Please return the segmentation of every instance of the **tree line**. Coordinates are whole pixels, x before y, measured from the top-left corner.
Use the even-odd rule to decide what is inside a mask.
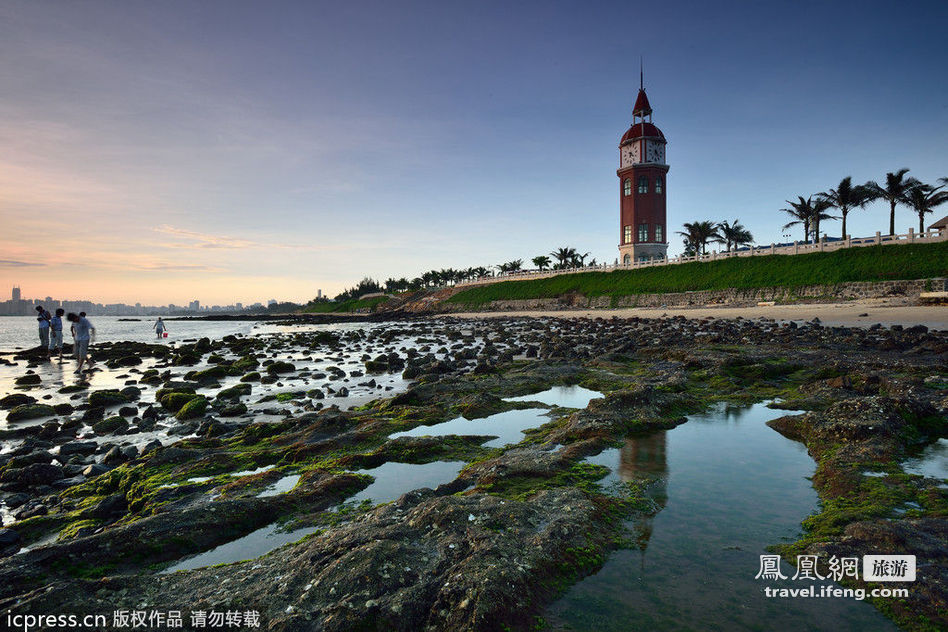
[[[413,291],[495,276],[496,273],[507,274],[523,270],[524,259],[516,259],[495,265],[472,267],[460,269],[449,268],[437,270],[429,270],[414,278],[390,278],[381,283],[369,277],[364,278],[355,286],[342,291],[334,297],[335,301],[351,300],[367,294],[384,292],[391,293],[407,291]],[[568,269],[598,266],[595,257],[587,262],[590,253],[579,253],[574,247],[561,247],[545,255],[538,255],[530,260],[539,271],[550,269]]]
[[[924,183],[912,177],[905,177],[910,169],[904,168],[887,174],[883,185],[871,180],[861,185],[853,185],[851,176],[844,177],[837,187],[806,197],[798,196],[797,201],[786,200],[789,208],[780,209],[792,219],[782,228],[787,229],[800,225],[804,232],[804,242],[819,240],[821,222],[842,219],[841,239],[847,239],[847,217],[850,211],[860,209],[877,200],[888,202],[890,209],[888,235],[895,235],[896,208],[901,205],[911,208],[918,216],[920,232],[924,232],[925,215],[933,212],[936,207],[948,202],[948,191],[943,190],[948,183],[948,178],[939,179],[939,186]],[[838,216],[829,213],[833,208],[839,212]]]

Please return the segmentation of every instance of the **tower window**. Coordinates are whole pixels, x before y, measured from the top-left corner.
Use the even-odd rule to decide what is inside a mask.
[[[625,254],[623,258],[623,265],[627,265],[631,264],[631,257],[629,254]]]
[[[648,179],[646,176],[640,176],[638,180],[638,193],[648,193],[648,186],[649,188]]]
[[[624,180],[623,188],[625,197],[631,195],[632,191],[632,180],[628,178]]]
[[[663,225],[659,224],[655,224],[655,242],[663,242]]]
[[[658,193],[662,193],[663,189],[663,180],[661,176],[660,176],[656,178],[655,185],[655,192]]]
[[[648,242],[648,224],[640,224],[638,227],[638,242]]]
[[[629,225],[624,226],[623,239],[623,243],[627,244],[632,242],[632,227],[633,226]]]

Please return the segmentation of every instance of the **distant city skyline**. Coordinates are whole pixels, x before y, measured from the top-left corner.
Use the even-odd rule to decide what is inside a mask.
[[[23,296],[21,286],[13,286],[10,300],[0,300],[0,316],[34,316],[35,307],[39,305],[51,312],[58,308],[75,312],[84,311],[104,315],[143,315],[219,313],[236,313],[248,311],[262,311],[275,304],[286,303],[275,299],[269,299],[265,302],[259,301],[246,305],[238,301],[224,305],[202,305],[199,299],[192,300],[186,305],[178,305],[173,303],[152,305],[144,305],[139,302],[132,304],[122,302],[102,303],[86,299],[59,299],[48,295],[44,297],[35,297]]]
[[[9,0],[0,5],[0,73],[5,91],[0,107],[0,288],[18,284],[52,296],[82,296],[101,303],[251,303],[265,296],[305,303],[321,288],[331,297],[364,278],[415,277],[428,270],[493,265],[570,246],[602,262],[617,259],[619,138],[629,125],[643,57],[645,84],[657,124],[667,138],[669,256],[680,254],[683,222],[739,219],[761,244],[784,241],[785,200],[826,191],[848,175],[860,183],[908,166],[910,175],[932,184],[948,173],[948,87],[942,79],[948,56],[943,34],[948,2],[928,0],[897,7],[888,2],[646,3],[485,2],[474,4],[370,1],[345,4],[227,0],[146,2]],[[878,201],[848,216],[849,233],[859,237],[887,229],[888,207]],[[919,224],[909,208],[898,208],[897,233]],[[822,228],[833,236],[840,223],[828,222]]]

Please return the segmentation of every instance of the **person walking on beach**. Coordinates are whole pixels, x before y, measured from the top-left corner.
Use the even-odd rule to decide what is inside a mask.
[[[87,318],[83,315],[77,315],[74,313],[69,313],[66,318],[71,322],[75,337],[75,354],[78,361],[78,365],[75,373],[81,373],[83,364],[87,362],[87,366],[91,368],[93,363],[91,359],[87,360],[89,344],[95,333],[95,329]]]
[[[38,330],[41,347],[48,350],[49,344],[50,323],[51,317],[49,312],[44,309],[43,306],[38,305],[35,309],[38,313],[37,319],[38,323]]]
[[[161,317],[158,318],[154,326],[158,338],[162,338],[163,334],[165,330],[165,324]]]
[[[50,321],[48,357],[51,360],[58,350],[60,364],[63,360],[63,328],[62,317],[65,313],[62,308],[58,308]]]

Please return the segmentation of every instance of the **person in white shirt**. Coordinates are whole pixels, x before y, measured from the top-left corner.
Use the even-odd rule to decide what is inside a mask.
[[[75,373],[81,373],[83,364],[86,363],[90,369],[93,364],[92,360],[88,358],[88,347],[95,333],[95,328],[85,316],[76,315],[75,313],[69,313],[66,318],[71,322],[75,337],[75,352],[78,362],[78,366]]]
[[[62,317],[65,313],[63,308],[56,309],[55,316],[51,317],[50,324],[48,354],[49,360],[58,352],[60,363],[63,359],[62,353],[63,345],[63,326]]]

